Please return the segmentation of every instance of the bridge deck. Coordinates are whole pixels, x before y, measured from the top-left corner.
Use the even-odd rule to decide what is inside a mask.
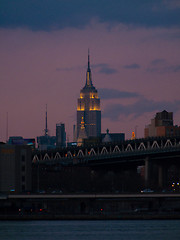
[[[180,193],[138,193],[134,194],[33,194],[27,195],[29,194],[13,195],[8,195],[7,194],[6,199],[54,199],[88,199],[86,198],[93,199],[99,199],[97,198],[105,199],[110,198],[114,199],[127,198],[180,198]],[[4,196],[3,199],[5,198]],[[1,200],[1,196],[0,198]]]

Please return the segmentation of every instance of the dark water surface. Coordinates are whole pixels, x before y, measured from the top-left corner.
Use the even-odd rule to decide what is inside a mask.
[[[44,221],[0,221],[0,239],[3,240],[11,239],[12,240],[53,240],[51,239],[60,240],[111,240],[109,239],[116,240],[132,240],[130,239],[137,240],[180,240],[180,220],[121,220],[87,221],[69,221],[59,221]]]

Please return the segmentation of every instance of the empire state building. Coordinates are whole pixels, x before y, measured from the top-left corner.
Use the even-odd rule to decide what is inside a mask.
[[[98,92],[94,86],[93,87],[92,78],[90,64],[90,60],[89,51],[88,53],[88,65],[86,75],[86,81],[85,86],[81,89],[80,94],[80,98],[78,98],[77,115],[77,138],[79,138],[83,128],[83,130],[87,137],[97,137],[101,135],[101,115],[100,104],[100,100],[98,97]],[[83,125],[82,127],[82,123],[83,121]]]

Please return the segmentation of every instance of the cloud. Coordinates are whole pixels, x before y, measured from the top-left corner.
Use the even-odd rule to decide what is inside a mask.
[[[122,66],[126,69],[139,69],[140,67],[140,65],[136,63],[133,63],[133,64]]]
[[[151,61],[151,65],[156,66],[157,65],[161,65],[167,62],[166,61],[165,59],[155,59]]]
[[[180,72],[180,65],[172,65],[168,66],[169,65],[162,66],[158,66],[160,65],[153,67],[149,67],[145,70],[148,72],[153,73],[165,74],[170,73],[175,73]]]
[[[167,8],[171,9],[175,9],[180,8],[180,1],[178,0],[174,0],[168,1],[170,0],[164,0],[163,3]]]
[[[142,96],[138,94],[139,93],[133,92],[129,92],[121,91],[114,89],[100,88],[99,90],[98,88],[99,95],[101,99],[120,99],[135,98]]]
[[[148,72],[155,73],[164,74],[169,73],[173,73],[180,72],[180,65],[169,65],[169,63],[164,59],[156,59],[152,60],[149,66],[146,70]]]
[[[48,31],[54,29],[60,29],[70,27],[80,28],[85,26],[91,22],[93,18],[99,19],[100,22],[113,23],[119,23],[131,25],[152,27],[163,26],[167,27],[176,26],[180,26],[180,18],[179,20],[180,10],[178,0],[165,1],[161,0],[147,0],[149,1],[140,0],[136,1],[132,0],[113,0],[113,2],[106,0],[97,1],[97,0],[86,1],[82,0],[63,0],[59,1],[55,0],[42,0],[30,1],[18,0],[14,1],[10,0],[1,0],[0,17],[0,27],[5,28],[28,28],[34,30],[44,30]]]
[[[163,101],[157,102],[143,98],[143,97],[133,104],[126,105],[118,104],[113,104],[109,105],[104,109],[103,114],[102,113],[103,118],[107,118],[111,120],[117,120],[119,119],[121,115],[129,116],[129,115],[133,116],[134,119],[147,113],[155,111],[160,111],[165,110],[170,111],[176,113],[179,109],[180,100],[177,100],[173,102],[167,102]]]
[[[171,70],[173,72],[180,72],[180,65],[175,65],[177,66],[171,66],[169,70]]]
[[[107,74],[107,75],[114,74],[118,72],[116,69],[111,67],[107,64],[95,64],[91,66],[93,70],[94,69],[97,69],[98,73]],[[62,68],[60,67],[56,68],[56,71],[61,71],[70,72],[76,70],[87,69],[87,65],[83,65],[85,66],[80,66],[68,67]]]
[[[92,68],[96,69],[97,68],[99,73],[108,74],[106,75],[113,74],[114,74],[118,72],[116,69],[111,67],[107,64],[94,64],[96,65],[92,65]]]

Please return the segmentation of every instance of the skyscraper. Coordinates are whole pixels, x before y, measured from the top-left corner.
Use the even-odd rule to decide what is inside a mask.
[[[97,137],[101,135],[101,115],[100,104],[100,100],[98,97],[98,92],[94,86],[93,87],[92,78],[90,65],[90,61],[89,50],[88,53],[88,65],[86,75],[86,81],[85,86],[81,89],[80,94],[80,98],[78,98],[77,115],[77,137],[78,139],[79,135],[83,119],[85,130],[87,137]]]
[[[66,145],[66,139],[65,124],[63,123],[59,123],[61,124],[56,124],[56,146],[59,147],[65,147]]]

